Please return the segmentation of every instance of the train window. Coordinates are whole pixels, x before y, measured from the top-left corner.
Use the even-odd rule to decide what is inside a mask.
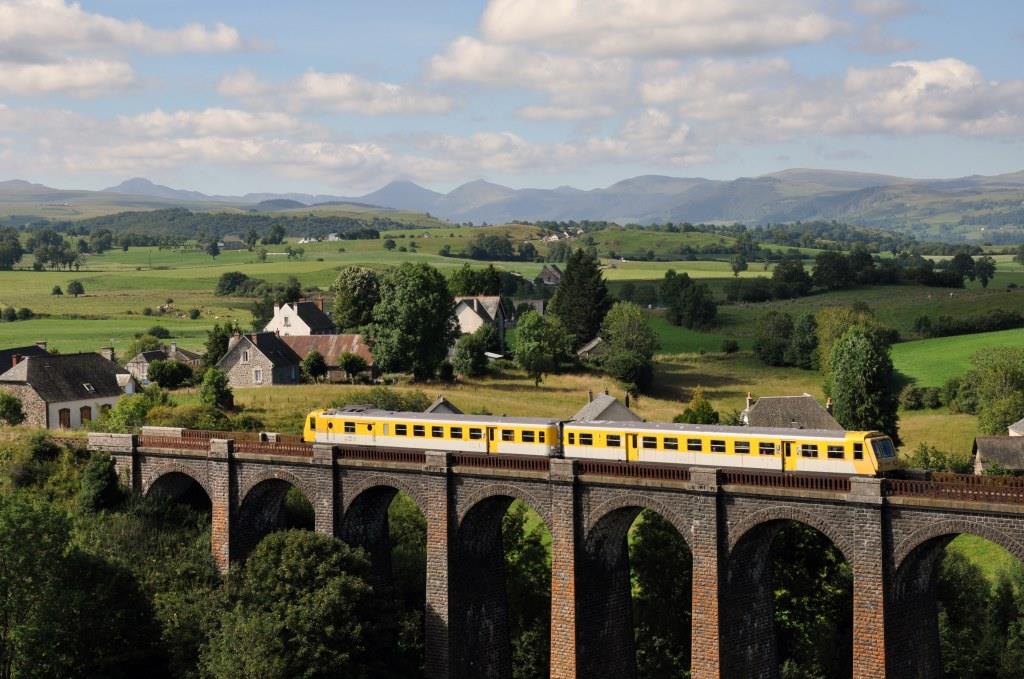
[[[310,417],[309,420],[309,427],[310,429],[315,431],[316,429],[316,418],[314,417]]]
[[[422,425],[413,425],[413,435],[419,437],[425,436],[425,427]]]
[[[687,450],[690,452],[703,452],[703,444],[701,439],[687,439]]]
[[[545,443],[546,439],[546,435],[544,431],[539,431],[538,433],[537,431],[538,441],[540,443]]]
[[[710,440],[710,446],[711,452],[716,453],[726,453],[726,442],[723,440]]]
[[[501,433],[501,437],[502,441],[509,442],[513,442],[515,439],[515,435],[514,430],[507,429],[503,429]]]
[[[734,453],[739,454],[750,454],[750,441],[734,441]]]
[[[403,424],[395,424],[395,435],[400,436],[407,436],[407,425]]]
[[[575,434],[573,433],[568,433],[568,443],[571,445],[575,443]]]
[[[642,439],[642,447],[646,449],[655,449],[657,446],[657,441],[655,437],[651,436],[643,436]]]
[[[356,426],[354,422],[344,422],[344,433],[354,434],[356,431]]]
[[[853,448],[854,446],[854,460],[863,460],[863,443],[854,443]]]
[[[450,427],[450,434],[451,438],[456,439],[462,439],[462,427]]]
[[[621,446],[621,435],[607,435],[607,446],[616,448]]]
[[[527,443],[533,443],[535,439],[535,433],[532,431],[523,430],[521,433],[521,438],[522,442]]]
[[[389,424],[387,423],[383,423],[382,427],[382,431],[384,435],[388,435],[389,433]],[[368,426],[368,430],[372,429],[372,424]]]
[[[431,437],[436,438],[443,438],[444,434],[443,433],[443,426],[431,426]]]
[[[590,433],[581,433],[579,436],[579,445],[589,446],[593,445],[593,435]]]
[[[679,446],[678,443],[678,439],[674,437],[667,437],[663,439],[664,449],[673,451],[678,450]]]
[[[327,426],[328,429],[333,429],[334,424],[332,421],[328,421]]]
[[[895,449],[892,442],[889,438],[873,438],[871,442],[872,447],[877,458],[882,459],[895,457],[896,455]]]
[[[845,456],[845,448],[841,445],[827,445],[827,454],[829,459],[843,459]]]
[[[817,444],[800,444],[800,453],[802,457],[813,458],[819,457],[818,456],[819,449]]]
[[[479,440],[483,438],[483,434],[482,429],[478,428],[469,428],[469,438],[472,440]]]
[[[759,442],[759,455],[776,455],[776,447],[774,443],[770,442]]]

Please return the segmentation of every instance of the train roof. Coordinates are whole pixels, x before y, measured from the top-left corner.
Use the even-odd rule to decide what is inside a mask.
[[[413,421],[422,420],[427,422],[448,421],[467,423],[519,425],[533,425],[554,426],[559,424],[560,420],[556,418],[517,417],[463,414],[409,412],[405,411],[392,411],[376,408],[372,406],[355,405],[322,411],[324,416],[334,416],[338,417],[351,416],[394,418]]]
[[[670,432],[681,434],[689,433],[706,435],[717,434],[737,436],[777,438],[807,438],[845,440],[847,434],[882,435],[877,432],[857,432],[838,430],[791,428],[777,428],[742,426],[639,422],[595,421],[567,423],[565,427],[609,429],[640,432],[647,431]]]

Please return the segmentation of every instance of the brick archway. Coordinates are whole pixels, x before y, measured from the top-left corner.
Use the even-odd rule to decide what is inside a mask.
[[[343,497],[342,515],[346,514],[349,509],[362,494],[375,488],[381,487],[390,488],[404,493],[410,497],[422,514],[426,515],[426,502],[422,489],[400,477],[396,475],[375,474],[361,479],[350,487],[346,487]]]
[[[551,528],[550,502],[545,502],[525,488],[515,484],[494,483],[485,485],[468,494],[465,499],[458,502],[457,524],[460,529],[469,514],[482,503],[492,498],[506,497],[524,502],[528,507],[540,516],[549,532]]]
[[[847,563],[853,564],[854,547],[851,540],[841,531],[819,516],[804,509],[792,506],[775,505],[756,510],[748,514],[728,529],[728,553],[727,558],[731,558],[734,552],[743,539],[761,526],[778,522],[792,521],[804,524],[822,533],[839,549]]]
[[[615,512],[622,509],[635,508],[640,511],[649,510],[659,515],[670,523],[690,547],[693,538],[691,525],[678,512],[670,508],[658,500],[644,494],[634,493],[622,493],[604,501],[594,508],[588,517],[585,529],[584,540],[589,539],[594,530],[602,521]]]
[[[261,484],[268,481],[282,481],[297,489],[315,509],[321,504],[318,491],[303,479],[287,470],[276,467],[272,467],[246,478],[245,483],[240,486],[238,495],[239,499],[239,508],[244,507],[252,491]]]
[[[968,534],[986,539],[1004,548],[1024,563],[1024,543],[1005,533],[982,522],[959,518],[930,522],[907,536],[895,545],[893,556],[894,569],[897,573],[915,550],[929,542],[938,538]]]
[[[147,497],[155,485],[162,479],[172,474],[179,474],[187,477],[201,487],[212,503],[214,496],[205,475],[197,474],[195,469],[187,465],[176,462],[165,462],[154,468],[153,472],[143,475],[141,494]]]

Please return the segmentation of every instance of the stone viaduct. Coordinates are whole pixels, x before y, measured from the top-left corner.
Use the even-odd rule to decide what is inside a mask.
[[[588,461],[334,447],[309,444],[279,436],[146,428],[141,435],[90,434],[90,449],[110,452],[126,482],[137,492],[175,495],[197,483],[211,500],[213,555],[222,570],[241,560],[278,521],[283,495],[291,486],[302,492],[315,509],[315,529],[367,549],[377,577],[388,578],[391,561],[386,510],[397,491],[407,492],[425,516],[427,527],[426,675],[432,679],[507,679],[511,672],[500,521],[511,501],[522,500],[543,518],[552,536],[551,678],[635,677],[626,531],[641,510],[653,510],[672,523],[692,551],[692,677],[699,679],[778,677],[768,551],[779,527],[790,520],[804,523],[826,535],[842,553],[853,572],[853,679],[940,677],[937,616],[934,594],[935,570],[945,545],[958,534],[969,533],[988,538],[1024,561],[1024,480],[945,475],[919,480],[832,477]]]

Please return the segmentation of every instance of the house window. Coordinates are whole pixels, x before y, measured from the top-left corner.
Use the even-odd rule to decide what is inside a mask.
[[[592,434],[588,433],[581,433],[579,437],[579,444],[582,445],[589,446],[593,445],[593,438]]]
[[[453,439],[462,439],[462,427],[450,427],[450,437]]]
[[[532,431],[527,431],[523,430],[521,436],[522,442],[527,443],[533,443],[535,439],[535,433]]]
[[[432,426],[431,431],[431,437],[436,438],[443,438],[444,434],[443,433],[443,426]]]
[[[82,406],[80,409],[80,421],[83,423],[88,422],[92,420],[92,411],[91,407],[87,406]]]
[[[241,356],[241,362],[244,363],[249,363],[250,359],[250,355],[248,350],[243,350]]]
[[[666,437],[663,441],[664,448],[667,450],[671,450],[676,451],[679,447],[678,443],[678,439],[674,437]]]
[[[348,434],[352,434],[356,433],[356,426],[354,422],[348,421],[344,423],[344,433]]]
[[[759,455],[776,455],[776,448],[774,443],[770,442],[760,442],[759,445]]]
[[[395,424],[395,436],[407,436],[407,425],[403,424]]]
[[[413,435],[417,437],[425,437],[425,427],[422,425],[413,425]]]
[[[254,383],[259,384],[263,384],[263,372],[261,368],[256,368],[253,372],[253,379]]]
[[[290,327],[290,317],[286,316],[283,316],[282,322],[284,327]]]
[[[739,454],[750,454],[750,441],[734,441],[734,453]]]
[[[90,383],[87,382],[82,385],[85,391],[90,394],[94,394],[95,390],[94,386]]]
[[[616,448],[621,446],[621,435],[607,435],[607,446]]]
[[[863,460],[863,443],[854,443],[853,448],[854,446],[854,460]]]
[[[800,452],[802,457],[813,458],[818,457],[818,444],[800,444]]]
[[[61,408],[58,412],[59,426],[62,428],[70,428],[71,424],[71,413],[70,409],[66,408]]]
[[[843,446],[839,445],[829,445],[827,448],[827,454],[829,459],[843,459],[845,456],[845,451]]]
[[[690,452],[702,452],[703,448],[702,441],[701,439],[691,439],[693,438],[687,440],[687,450]]]
[[[656,437],[650,436],[643,436],[642,439],[642,447],[645,449],[657,449],[657,444]]]
[[[501,440],[505,442],[513,442],[515,438],[514,434],[514,430],[506,429],[501,430]]]
[[[726,453],[726,442],[723,440],[710,440],[710,446],[711,452],[716,453]]]
[[[480,440],[483,438],[483,434],[482,429],[478,428],[469,428],[469,438],[472,440]]]

